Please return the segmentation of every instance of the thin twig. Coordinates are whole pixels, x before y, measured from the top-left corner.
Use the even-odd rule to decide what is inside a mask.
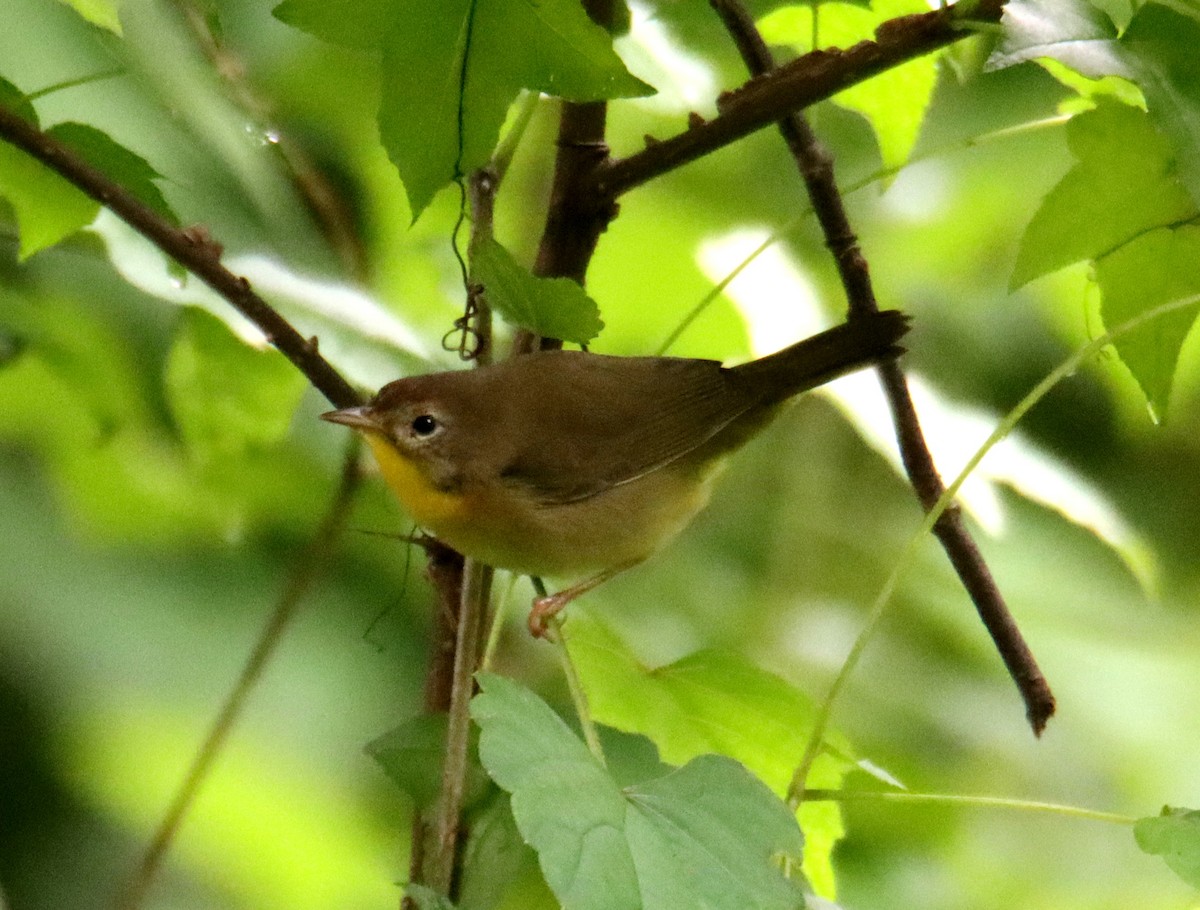
[[[496,193],[507,169],[507,162],[494,160],[486,166],[475,171],[468,180],[466,193],[471,213],[471,233],[468,248],[469,258],[473,267],[479,247],[494,237],[494,213]],[[475,344],[473,360],[477,366],[486,366],[494,360],[493,339],[493,318],[486,291],[477,294],[479,287],[472,278],[468,283],[468,297],[474,296],[475,308],[470,317],[468,329],[474,336]]]
[[[718,98],[718,116],[708,121],[694,121],[684,133],[649,143],[646,148],[621,160],[610,161],[596,176],[596,193],[600,199],[614,199],[638,185],[724,147],[749,134],[780,120],[785,115],[827,98],[848,87],[969,36],[974,23],[999,23],[1005,0],[980,0],[889,20],[877,27],[874,41],[863,41],[845,50],[815,50],[763,76],[755,76],[738,89]]]
[[[1055,708],[1054,697],[971,535],[966,529],[957,507],[945,510],[933,528],[989,632],[1024,701],[1028,718],[1035,734],[1040,734]],[[779,120],[779,127],[806,184],[815,213],[835,261],[845,292],[851,317],[879,312],[866,259],[850,224],[834,172],[832,158],[818,140],[807,119],[797,111]],[[945,490],[928,448],[902,370],[894,360],[877,367],[893,417],[903,462],[921,506],[928,512]],[[756,75],[772,72],[774,60],[751,17],[738,0],[709,0],[733,38],[749,70]]]
[[[426,574],[436,594],[430,648],[430,659],[424,682],[424,709],[429,714],[446,713],[450,709],[454,679],[455,649],[461,604],[464,559],[461,554],[431,537],[421,539],[420,545],[425,549],[427,557]],[[409,861],[409,882],[427,884],[426,864],[429,853],[429,840],[433,826],[428,814],[417,808],[413,812]],[[409,902],[404,902],[401,907],[416,906]]]
[[[912,561],[918,545],[957,496],[962,485],[992,449],[1012,432],[1021,419],[1060,382],[1072,375],[1091,357],[1116,340],[1169,313],[1200,304],[1200,295],[1192,295],[1150,308],[1089,342],[1074,352],[1048,374],[1001,419],[988,437],[967,461],[939,498],[932,509],[925,514],[921,525],[909,540],[867,614],[867,619],[818,709],[804,754],[794,773],[788,792],[789,805],[798,806],[806,789],[807,776],[821,748],[834,702],[855,667],[896,588],[903,572]]]
[[[445,547],[444,568],[434,579],[444,617],[453,617],[452,625],[439,624],[438,657],[431,666],[427,680],[427,710],[448,712],[448,721],[440,790],[432,822],[419,812],[414,818],[413,854],[410,863],[410,881],[428,886],[453,900],[464,837],[462,813],[469,763],[470,701],[475,691],[474,675],[481,658],[482,633],[487,616],[494,571]],[[495,196],[519,138],[519,131],[499,152],[502,156],[472,174],[466,183],[465,199],[471,211],[471,235],[468,248],[472,257],[479,245],[492,237]],[[492,361],[492,315],[481,294],[464,330],[472,332],[476,340],[473,361],[482,366]],[[429,698],[430,687],[437,688],[437,700]],[[425,834],[432,829],[431,843],[425,844]],[[528,119],[513,129],[523,131]],[[413,904],[405,897],[402,909]]]
[[[469,704],[474,692],[474,674],[478,665],[483,627],[493,574],[489,567],[468,558],[464,568],[461,601],[456,632],[453,675],[446,742],[432,853],[426,871],[426,885],[451,898],[458,861],[462,814],[468,770],[470,717]]]
[[[1062,804],[1001,797],[922,793],[903,791],[884,791],[829,789],[806,789],[803,794],[804,802],[830,801],[837,802],[905,802],[919,804],[958,806],[970,808],[994,808],[1059,815],[1078,819],[1122,825],[1133,825],[1139,820],[1132,816]]]
[[[344,408],[362,404],[361,397],[339,372],[320,355],[315,338],[306,339],[272,307],[254,292],[246,278],[235,275],[220,264],[220,247],[200,231],[177,228],[122,187],[58,140],[44,133],[7,108],[0,106],[0,138],[21,149],[44,164],[111,211],[219,294],[263,332],[267,341],[288,358],[335,407]]]
[[[331,502],[312,539],[295,560],[292,571],[232,689],[226,698],[136,868],[114,904],[118,910],[136,910],[140,907],[183,821],[194,804],[263,670],[276,651],[301,602],[328,563],[336,541],[344,529],[354,494],[361,479],[359,464],[360,447],[357,438],[351,438],[344,460],[341,479]]]

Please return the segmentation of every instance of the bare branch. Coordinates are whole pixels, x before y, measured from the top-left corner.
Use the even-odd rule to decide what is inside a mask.
[[[968,22],[999,22],[1004,0],[980,0],[946,7],[927,13],[899,17],[884,23],[876,30],[875,41],[864,41],[848,49],[816,50],[760,76],[755,76],[738,89],[718,99],[718,116],[709,121],[695,120],[684,133],[648,145],[644,150],[623,159],[613,161],[597,174],[597,193],[612,200],[638,185],[721,148],[788,115],[880,73],[971,35]]]
[[[946,509],[933,528],[989,632],[1026,705],[1027,716],[1035,734],[1040,734],[1055,708],[1055,699],[1001,594],[979,550],[962,521],[959,509]],[[879,312],[868,266],[849,221],[835,177],[832,158],[818,140],[805,116],[795,111],[779,121],[779,127],[806,184],[813,207],[841,277],[850,316]],[[917,497],[927,511],[933,507],[945,490],[927,445],[902,371],[897,361],[889,361],[877,367],[893,417],[902,459]],[[737,0],[709,0],[733,38],[748,68],[756,75],[772,72],[773,60],[752,19]]]
[[[21,149],[44,164],[111,211],[219,294],[263,332],[268,342],[288,358],[336,408],[352,407],[362,403],[361,397],[339,372],[318,353],[316,339],[306,339],[271,306],[254,292],[246,278],[235,275],[220,264],[220,249],[203,231],[177,228],[71,149],[0,105],[0,138]]]

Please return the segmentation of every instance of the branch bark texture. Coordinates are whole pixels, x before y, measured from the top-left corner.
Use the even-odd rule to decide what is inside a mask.
[[[1055,699],[974,540],[963,524],[960,509],[953,507],[945,511],[934,526],[934,532],[963,583],[1025,703],[1027,716],[1035,734],[1040,734],[1055,709]],[[850,317],[879,312],[869,268],[850,223],[836,181],[832,159],[801,112],[791,112],[777,123],[805,182],[816,215],[836,265],[846,295]],[[945,490],[928,447],[901,368],[895,360],[876,367],[893,417],[902,459],[916,495],[926,511],[932,509]],[[735,42],[748,69],[763,82],[773,73],[774,61],[753,20],[738,0],[709,0]],[[911,19],[920,23],[919,33],[939,34],[946,9],[894,22],[885,34],[907,33]]]
[[[998,23],[1005,0],[980,0],[969,5],[969,17],[962,12],[968,5],[961,3],[925,13],[891,19],[877,28],[875,40],[862,42],[844,50],[816,50],[776,69],[765,70],[734,91],[718,98],[718,116],[708,121],[695,121],[686,131],[664,140],[651,142],[642,152],[611,162],[596,175],[596,193],[613,200],[632,188],[730,144],[797,111],[903,63],[932,52],[970,35],[969,23]]]
[[[362,398],[337,370],[319,354],[316,339],[306,339],[272,307],[254,292],[248,280],[231,272],[220,264],[220,247],[202,232],[177,228],[67,146],[39,130],[12,111],[0,106],[0,137],[40,161],[115,214],[219,294],[262,331],[268,342],[288,358],[335,407],[344,408],[362,404]]]

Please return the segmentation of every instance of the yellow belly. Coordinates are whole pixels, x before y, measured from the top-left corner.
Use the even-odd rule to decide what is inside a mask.
[[[405,457],[382,436],[366,435],[386,481],[413,519],[423,528],[466,555],[496,567],[525,574],[561,577],[580,577],[620,565],[631,564],[647,558],[663,544],[676,536],[706,503],[717,465],[668,467],[578,501],[563,503],[538,502],[526,488],[509,486],[498,480],[492,485],[481,485],[459,492],[443,492],[432,485],[418,463]]]

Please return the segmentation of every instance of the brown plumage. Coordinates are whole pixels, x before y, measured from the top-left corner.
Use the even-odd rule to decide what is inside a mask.
[[[389,383],[367,405],[322,416],[364,431],[392,488],[417,521],[452,547],[491,565],[533,575],[591,576],[535,610],[539,631],[546,615],[620,570],[642,560],[681,530],[708,499],[709,485],[723,458],[761,430],[790,397],[866,365],[897,356],[908,321],[899,311],[888,311],[855,319],[761,359],[729,368],[711,360],[657,357],[614,357],[567,351],[544,351],[476,369],[416,376]]]

